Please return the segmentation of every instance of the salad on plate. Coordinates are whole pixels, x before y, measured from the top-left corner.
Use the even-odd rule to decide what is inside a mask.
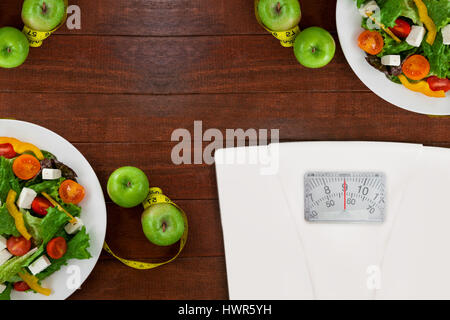
[[[450,90],[450,0],[355,0],[362,19],[361,25],[364,30],[357,39],[358,46],[367,53],[366,59],[369,64],[386,75],[389,80],[402,85],[410,90],[424,94],[430,97],[441,98],[446,97],[446,92]]]
[[[20,141],[14,138],[0,137],[0,300],[9,300],[12,290],[21,291],[29,291],[49,296],[52,289],[44,287],[41,282],[65,265],[72,259],[88,259],[92,257],[89,251],[89,235],[80,217],[81,211],[79,204],[85,196],[85,189],[77,181],[77,175],[72,169],[61,162],[51,153],[40,149],[32,144]]]

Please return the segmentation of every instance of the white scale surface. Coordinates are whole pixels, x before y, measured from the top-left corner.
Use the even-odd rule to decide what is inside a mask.
[[[258,147],[223,149],[216,152],[216,167],[222,223],[224,236],[230,299],[450,299],[450,150],[410,144],[365,142],[304,142],[300,143],[287,143]],[[325,223],[304,221],[304,173],[315,171],[342,172],[383,172],[386,177],[386,204],[384,223]],[[260,155],[267,151],[271,156],[256,163],[242,159],[252,159],[249,154]],[[275,174],[268,169],[267,159],[272,160],[272,167],[279,167]],[[229,164],[232,157],[241,159],[240,163]],[[371,285],[374,275],[378,276],[376,286]]]

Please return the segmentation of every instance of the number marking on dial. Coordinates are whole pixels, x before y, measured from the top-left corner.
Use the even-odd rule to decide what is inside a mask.
[[[304,208],[305,220],[313,222],[383,222],[385,211],[385,174],[377,172],[307,172],[304,177]]]

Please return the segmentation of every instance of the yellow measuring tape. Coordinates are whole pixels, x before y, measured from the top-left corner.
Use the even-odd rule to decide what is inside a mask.
[[[56,31],[65,23],[67,16],[67,14],[68,0],[64,0],[65,4],[65,9],[64,17],[62,21],[57,27],[50,31],[42,31],[34,30],[31,28],[25,25],[22,31],[26,36],[28,39],[31,48],[32,47],[38,47],[42,46],[44,40],[46,39],[52,34]]]
[[[261,0],[255,0],[254,2],[255,8],[255,12],[256,18],[258,22],[262,27],[273,35],[276,39],[280,40],[281,45],[284,47],[293,47],[294,45],[295,40],[296,36],[300,33],[300,29],[298,25],[295,27],[289,30],[283,31],[273,31],[264,26],[259,15],[258,10],[258,5],[260,1]]]
[[[177,258],[183,249],[186,243],[188,235],[188,222],[187,217],[184,211],[178,206],[174,203],[166,196],[162,192],[161,188],[152,187],[154,188],[150,188],[148,196],[143,203],[144,210],[153,205],[164,203],[170,204],[174,206],[179,209],[182,214],[185,226],[185,229],[179,243],[179,249],[177,253],[174,257],[169,260],[163,262],[157,263],[151,263],[135,261],[122,258],[116,255],[105,242],[103,246],[103,249],[127,266],[132,268],[141,270],[152,269],[157,267],[171,262]]]

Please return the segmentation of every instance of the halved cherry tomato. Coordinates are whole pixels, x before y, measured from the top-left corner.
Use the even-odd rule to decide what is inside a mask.
[[[449,91],[450,89],[450,80],[446,78],[439,78],[435,76],[432,76],[427,79],[427,81],[431,90],[435,91],[439,91],[442,90],[445,92]]]
[[[21,237],[17,237],[11,236],[7,241],[7,248],[10,253],[15,256],[22,256],[24,255],[30,250],[31,246],[31,241],[26,239],[22,236]]]
[[[30,288],[27,283],[23,281],[18,281],[20,282],[15,282],[13,286],[14,288],[14,290],[22,292],[25,291],[29,290]]]
[[[37,214],[41,216],[45,216],[47,213],[48,208],[53,207],[54,207],[46,198],[38,196],[38,197],[35,198],[32,203],[32,210]]]
[[[29,180],[35,177],[39,172],[41,168],[39,160],[33,156],[28,154],[23,154],[14,160],[12,168],[16,176],[20,179],[25,180]]]
[[[412,55],[406,59],[403,63],[402,68],[403,73],[411,80],[420,80],[424,78],[429,74],[430,70],[430,64],[424,56],[420,55]]]
[[[67,245],[66,240],[62,237],[57,237],[53,239],[47,244],[47,245],[46,249],[49,256],[53,259],[59,259],[63,257],[67,250]]]
[[[394,27],[390,28],[389,29],[397,36],[401,38],[407,38],[411,31],[411,27],[409,23],[402,19],[398,18],[395,22],[396,24]]]
[[[16,155],[16,153],[13,147],[10,143],[6,143],[4,144],[0,144],[0,156],[2,156],[8,159],[14,158]]]
[[[381,52],[384,46],[384,41],[382,36],[378,31],[366,30],[359,35],[358,40],[358,46],[363,50],[369,54],[374,55],[375,55]]]
[[[72,180],[66,180],[61,183],[61,185],[59,189],[59,194],[63,202],[77,204],[83,200],[85,196],[85,190],[83,186]]]

